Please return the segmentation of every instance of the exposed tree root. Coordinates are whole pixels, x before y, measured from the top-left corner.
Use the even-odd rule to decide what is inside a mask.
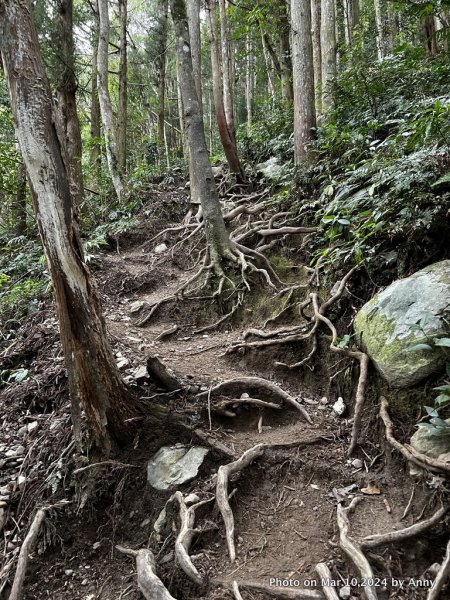
[[[450,473],[450,463],[446,463],[437,459],[434,459],[418,452],[409,445],[405,445],[397,441],[393,432],[394,430],[393,425],[388,412],[389,405],[387,399],[383,397],[380,397],[380,416],[384,423],[386,431],[386,438],[388,442],[404,456],[406,460],[425,470],[442,473],[448,477]]]
[[[427,600],[439,600],[441,592],[444,586],[450,575],[450,541],[449,541],[446,548],[446,553],[443,561],[437,574],[434,582],[434,586],[428,592],[427,596]]]
[[[316,572],[317,572],[320,578],[321,582],[327,581],[333,581],[333,578],[331,574],[330,570],[326,564],[327,563],[318,563],[315,568]],[[324,596],[328,600],[339,600],[339,597],[336,592],[334,588],[326,585],[322,584],[322,588]]]
[[[330,344],[330,350],[336,353],[359,360],[360,366],[360,371],[356,393],[354,415],[350,445],[348,451],[348,455],[352,454],[357,444],[361,426],[362,410],[365,399],[365,391],[368,373],[369,359],[367,354],[358,350],[352,350],[345,348],[340,348],[336,346],[337,334],[336,328],[329,319],[319,312],[317,294],[311,295],[315,315],[317,319],[325,323],[332,333],[332,340]]]
[[[266,594],[273,597],[279,598],[282,600],[323,600],[324,596],[320,591],[297,588],[291,588],[291,589],[283,587],[266,585],[247,581],[242,581],[238,583],[240,588],[243,588],[254,592]]]
[[[167,329],[162,332],[156,337],[154,341],[159,341],[168,337],[172,335],[178,331],[179,329],[178,325],[175,325]]]
[[[368,536],[361,540],[361,548],[375,548],[386,544],[402,542],[422,534],[441,521],[450,508],[443,506],[433,515],[429,518],[406,528],[382,534],[377,534]]]
[[[156,574],[156,566],[153,553],[148,549],[134,550],[117,545],[116,549],[124,554],[135,557],[137,573],[137,580],[139,588],[146,600],[176,600],[170,593]]]
[[[227,380],[211,388],[210,392],[203,392],[197,396],[200,398],[207,396],[208,393],[215,394],[220,392],[224,392],[228,389],[239,389],[246,392],[250,388],[268,393],[290,404],[299,411],[308,423],[312,424],[312,420],[309,414],[303,406],[288,393],[272,382],[258,377],[241,377]]]
[[[241,404],[249,404],[261,408],[268,408],[272,409],[281,410],[282,407],[279,405],[274,403],[268,402],[255,398],[248,397],[242,398],[237,399],[232,399],[224,400],[215,404],[213,408],[214,412],[221,414],[228,417],[235,417],[236,413],[229,409],[229,407],[235,407]]]
[[[187,576],[199,586],[203,585],[203,580],[200,574],[194,565],[189,555],[190,546],[195,535],[202,531],[194,528],[195,520],[195,511],[201,506],[210,502],[215,498],[197,502],[188,507],[182,494],[179,490],[170,498],[169,503],[172,501],[177,501],[179,505],[179,511],[181,526],[175,542],[175,554],[180,566]]]
[[[16,571],[13,582],[11,591],[9,596],[9,600],[21,600],[24,582],[30,554],[32,553],[36,543],[40,529],[46,517],[46,509],[42,508],[37,511],[30,528],[21,547],[18,560]]]
[[[223,518],[225,526],[227,544],[231,561],[235,561],[236,555],[234,536],[234,519],[228,498],[228,484],[230,476],[238,472],[247,466],[255,459],[259,457],[263,454],[265,448],[264,444],[259,444],[248,450],[239,458],[233,462],[219,467],[217,475],[216,496],[218,506]]]
[[[233,581],[232,586],[232,588],[235,600],[244,600],[240,592],[238,583],[235,581]]]
[[[350,529],[350,525],[349,516],[359,502],[362,498],[360,496],[354,498],[348,507],[344,508],[340,503],[337,507],[337,522],[340,533],[340,547],[352,561],[359,571],[361,578],[367,582],[374,581],[374,577],[372,569],[359,544],[349,535]],[[367,600],[378,600],[376,588],[369,585],[363,588]]]

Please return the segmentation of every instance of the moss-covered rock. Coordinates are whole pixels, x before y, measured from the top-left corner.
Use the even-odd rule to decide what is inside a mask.
[[[364,305],[355,318],[354,327],[358,344],[366,351],[379,371],[391,386],[400,388],[411,386],[442,368],[445,360],[441,349],[434,347],[430,350],[410,351],[411,347],[447,335],[450,315],[450,260],[431,265],[409,277],[395,282]]]

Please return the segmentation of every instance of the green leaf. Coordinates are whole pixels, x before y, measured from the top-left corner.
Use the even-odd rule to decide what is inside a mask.
[[[13,372],[9,377],[9,381],[13,380],[17,383],[19,383],[23,381],[28,377],[29,371],[30,370],[21,368]]]
[[[440,406],[448,402],[450,402],[450,395],[445,394],[441,394],[435,398],[435,404],[439,405]]]
[[[450,432],[450,424],[446,422],[446,421],[439,417],[434,417],[430,419],[430,423],[438,427],[440,427],[446,429],[448,428]]]
[[[432,348],[430,345],[422,343],[420,343],[415,345],[414,345],[407,348],[406,352],[426,351],[432,350]]]
[[[449,347],[450,349],[450,338],[435,338],[434,340],[434,344],[435,346],[444,347]]]
[[[425,409],[428,415],[432,417],[439,417],[439,413],[438,412],[435,408],[428,406],[424,406]]]

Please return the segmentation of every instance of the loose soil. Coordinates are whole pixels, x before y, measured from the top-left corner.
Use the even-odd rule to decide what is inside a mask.
[[[134,562],[115,550],[116,543],[136,549],[150,547],[156,555],[158,573],[174,597],[183,600],[199,598],[214,600],[234,598],[229,589],[234,579],[267,585],[274,577],[273,594],[282,579],[292,579],[302,587],[314,586],[317,579],[314,568],[318,562],[328,562],[337,585],[358,575],[339,549],[336,516],[337,497],[349,498],[372,483],[380,493],[365,496],[350,521],[354,538],[403,528],[432,513],[440,504],[442,482],[412,481],[402,460],[384,443],[384,435],[377,418],[376,394],[369,393],[365,415],[364,441],[351,461],[358,457],[363,465],[356,469],[346,455],[351,427],[349,420],[337,416],[332,409],[340,388],[331,387],[329,378],[343,366],[334,366],[324,346],[313,363],[316,371],[292,372],[274,367],[273,360],[305,354],[306,346],[224,355],[231,342],[242,338],[244,321],[258,327],[258,315],[241,314],[239,318],[207,333],[194,332],[219,318],[215,307],[204,302],[183,302],[162,307],[145,327],[137,327],[130,306],[138,300],[152,304],[175,291],[188,276],[189,256],[171,258],[171,234],[149,245],[144,221],[135,232],[103,256],[96,277],[102,293],[108,329],[117,358],[122,361],[124,377],[146,398],[152,389],[134,379],[149,354],[159,356],[181,379],[207,391],[211,385],[234,377],[258,376],[273,380],[303,403],[314,421],[310,426],[294,408],[284,405],[281,411],[240,406],[235,417],[219,416],[208,410],[208,400],[192,400],[193,395],[168,398],[164,423],[144,419],[132,446],[114,459],[126,466],[112,464],[73,475],[73,468],[86,464],[76,453],[71,442],[69,406],[55,317],[49,308],[33,316],[18,335],[16,347],[9,351],[6,368],[28,368],[31,377],[0,392],[3,426],[0,435],[0,488],[23,472],[27,481],[11,492],[9,520],[4,533],[0,586],[11,571],[34,505],[51,501],[51,492],[71,503],[51,510],[29,568],[24,599],[137,600],[142,597],[136,585]],[[191,550],[195,564],[206,582],[202,589],[192,584],[174,561],[175,515],[159,540],[152,527],[171,493],[156,492],[146,482],[146,462],[163,444],[205,444],[181,423],[199,428],[237,457],[259,442],[272,447],[229,482],[236,529],[237,560],[229,562],[221,515],[212,503],[199,510],[197,526],[207,530],[196,538]],[[425,598],[427,592],[415,586],[399,591],[391,581],[421,577],[434,561],[441,562],[446,538],[442,525],[433,529],[433,536],[375,550],[368,555],[379,581],[379,600]],[[213,447],[196,480],[180,487],[184,494],[195,492],[202,498],[212,494],[216,469],[232,459]],[[24,449],[19,459],[7,458],[8,450],[20,444]],[[242,589],[244,599],[264,599],[270,596]],[[157,342],[157,337],[176,323],[177,332]],[[364,590],[352,584],[352,598],[364,598]],[[152,250],[164,240],[169,250],[159,255]],[[414,499],[408,516],[401,519],[414,489]],[[23,426],[37,422],[31,433]],[[262,432],[258,433],[258,422],[262,416]]]

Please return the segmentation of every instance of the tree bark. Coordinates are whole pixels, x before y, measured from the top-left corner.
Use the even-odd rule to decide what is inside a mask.
[[[382,0],[374,0],[375,15],[376,29],[376,37],[377,55],[378,61],[382,60],[385,54],[385,42],[384,29],[382,7]]]
[[[436,56],[437,52],[436,33],[435,20],[433,15],[429,16],[423,17],[421,24],[421,29],[427,55],[431,58]]]
[[[232,57],[231,34],[227,16],[227,5],[226,0],[219,0],[220,27],[221,35],[221,61],[222,67],[223,95],[225,115],[229,132],[234,143],[236,143],[236,133],[233,99],[233,82],[232,71],[233,73]]]
[[[253,46],[250,34],[247,34],[246,47],[246,75],[245,86],[246,108],[246,123],[248,136],[250,135],[253,118],[253,85],[254,81],[253,74]]]
[[[27,226],[26,197],[27,185],[26,171],[24,163],[20,163],[17,168],[17,188],[15,202],[15,232],[17,236],[22,236],[26,234]]]
[[[281,0],[282,4],[280,8],[281,20],[280,44],[281,66],[282,95],[289,105],[293,103],[294,95],[293,91],[292,68],[291,49],[289,36],[290,32],[290,26],[288,12],[288,4],[289,0]]]
[[[316,125],[314,82],[313,47],[311,33],[311,0],[291,0],[291,17],[293,61],[294,105],[294,154],[296,164],[312,161],[313,155],[310,144],[314,137],[313,129]]]
[[[311,30],[313,49],[314,80],[315,88],[315,107],[317,115],[321,113],[322,107],[322,93],[321,88],[322,84],[321,45],[320,33],[321,13],[321,0],[311,0]]]
[[[236,143],[228,127],[224,106],[221,76],[221,69],[219,55],[219,49],[216,32],[217,28],[215,13],[215,0],[207,0],[206,6],[208,14],[209,34],[210,38],[211,56],[213,86],[213,90],[216,118],[220,137],[230,171],[238,180],[242,181],[244,177],[243,171],[238,157]]]
[[[91,142],[90,161],[93,171],[94,179],[100,167],[101,148],[100,144],[101,132],[101,116],[98,89],[98,76],[97,69],[98,47],[99,33],[98,10],[94,11],[94,25],[92,43],[93,52],[92,61],[91,89],[90,110],[90,130]]]
[[[193,69],[193,73],[200,113],[203,119],[203,105],[201,75],[201,45],[200,22],[200,0],[187,0],[186,6],[187,10],[189,31],[191,47],[191,53]],[[190,193],[191,201],[195,206],[200,203],[196,170],[194,164],[191,154],[189,154]]]
[[[65,143],[63,147],[66,151],[64,156],[70,180],[71,191],[76,207],[80,206],[83,193],[83,178],[81,161],[82,155],[82,147],[81,134],[76,105],[76,99],[77,81],[75,72],[73,26],[73,0],[58,0],[56,17],[57,21],[55,40],[56,44],[57,70],[56,84],[57,90],[58,120],[59,126],[62,127]]]
[[[229,236],[224,223],[215,182],[209,161],[202,117],[200,113],[193,72],[188,25],[185,0],[171,0],[170,4],[175,31],[177,56],[179,61],[181,89],[188,133],[189,148],[197,175],[198,186],[210,256],[214,264],[220,267],[230,248]]]
[[[80,404],[85,413],[86,422],[98,445],[107,452],[115,440],[124,438],[127,433],[125,417],[132,416],[129,394],[117,368],[106,334],[106,328],[95,283],[83,259],[67,165],[64,161],[61,149],[66,141],[60,137],[55,123],[51,92],[40,54],[38,41],[29,0],[0,0],[0,46],[18,140],[29,178],[34,210],[52,279],[73,409],[73,415],[77,418]],[[74,422],[74,431],[79,436],[79,423]]]
[[[158,18],[158,39],[160,51],[157,62],[158,76],[157,133],[158,146],[160,151],[166,146],[165,133],[165,99],[166,77],[166,56],[167,52],[168,16],[168,0],[163,0],[160,4],[160,10]]]
[[[117,145],[117,133],[114,124],[112,105],[108,87],[108,82],[109,78],[108,74],[109,64],[108,58],[109,42],[109,32],[110,28],[109,23],[108,0],[98,0],[99,20],[99,35],[97,64],[98,74],[98,90],[105,141],[107,160],[110,174],[117,197],[120,203],[122,201],[124,193],[124,187],[122,178],[122,174],[119,167]]]
[[[331,88],[336,75],[336,43],[335,20],[335,7],[334,0],[322,0],[321,21],[321,29],[320,33],[322,60],[322,108],[324,112],[331,108],[333,103]]]
[[[126,172],[127,142],[128,102],[128,84],[127,79],[128,73],[127,58],[127,27],[128,9],[127,0],[118,0],[119,8],[120,34],[119,82],[119,97],[117,121],[117,142],[118,168],[122,174]]]

